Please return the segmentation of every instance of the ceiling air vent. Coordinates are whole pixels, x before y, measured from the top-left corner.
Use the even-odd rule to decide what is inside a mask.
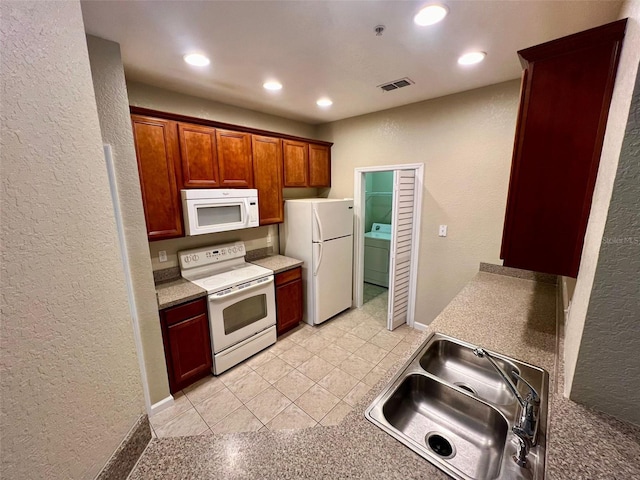
[[[383,84],[378,86],[380,88],[384,91],[389,91],[397,89],[408,86],[414,84],[412,80],[406,77],[401,79],[391,82]]]

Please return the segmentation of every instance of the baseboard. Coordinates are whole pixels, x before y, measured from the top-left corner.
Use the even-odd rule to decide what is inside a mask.
[[[424,324],[418,322],[414,322],[413,328],[420,331],[425,331],[428,329],[428,325],[424,325]]]
[[[152,416],[174,405],[174,398],[171,394],[169,396],[158,402],[152,405],[148,416]]]
[[[133,468],[136,464],[151,439],[151,431],[147,414],[143,414],[139,418],[112,455],[96,478],[96,480],[119,480],[127,478]]]

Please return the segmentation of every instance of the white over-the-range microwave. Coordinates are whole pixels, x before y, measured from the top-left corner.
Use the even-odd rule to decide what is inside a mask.
[[[248,228],[259,226],[258,197],[256,189],[193,189],[191,190],[181,190],[185,228],[186,234],[190,236]]]

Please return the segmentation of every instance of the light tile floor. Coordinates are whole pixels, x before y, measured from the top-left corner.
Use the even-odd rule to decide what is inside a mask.
[[[404,325],[392,332],[386,331],[387,289],[365,283],[365,303],[362,308],[349,310],[315,328],[303,323],[294,330],[279,338],[276,344],[221,375],[208,377],[174,395],[175,405],[150,418],[154,436],[160,437],[196,435],[245,431],[295,429],[339,424],[361,398],[398,360],[420,333]]]

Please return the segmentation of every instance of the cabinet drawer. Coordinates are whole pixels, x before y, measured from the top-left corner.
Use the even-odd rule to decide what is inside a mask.
[[[163,312],[163,317],[167,326],[170,326],[185,320],[199,315],[206,314],[207,308],[206,301],[206,297],[188,303],[166,309]]]
[[[297,267],[295,268],[284,272],[278,273],[275,277],[275,282],[276,286],[282,285],[297,279],[301,278],[301,267]]]

